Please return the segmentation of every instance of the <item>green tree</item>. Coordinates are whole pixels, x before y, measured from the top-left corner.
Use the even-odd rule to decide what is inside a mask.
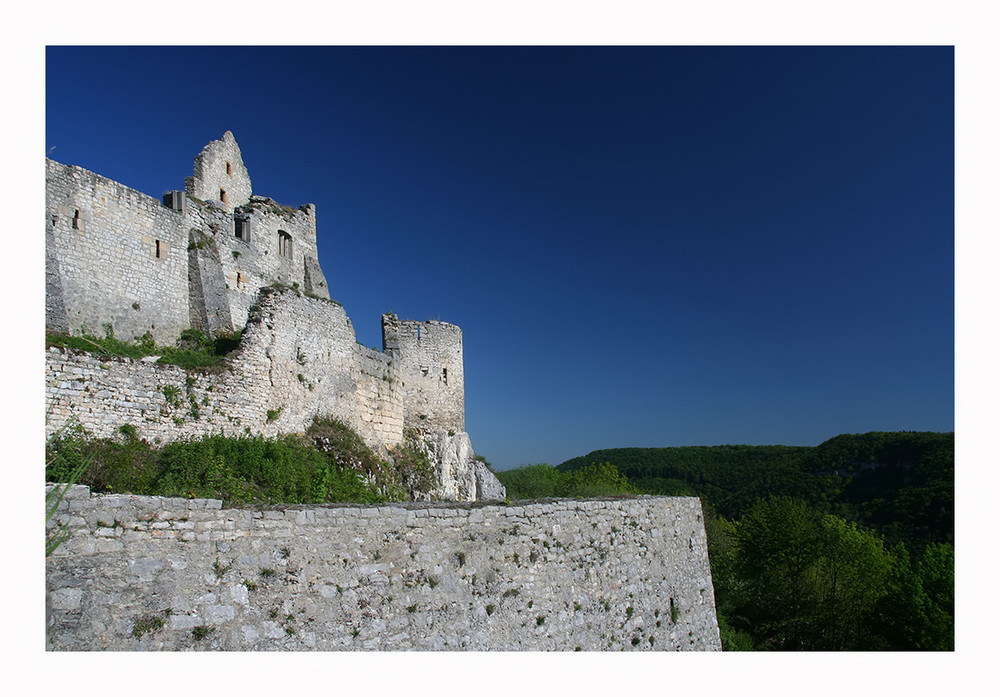
[[[951,545],[941,543],[928,545],[917,562],[913,562],[905,546],[899,542],[894,551],[894,561],[887,583],[886,594],[879,601],[876,610],[878,620],[873,638],[877,648],[892,650],[954,650],[954,560]]]
[[[720,573],[723,583],[728,585],[722,594],[733,628],[750,632],[758,643],[766,648],[818,650],[858,650],[872,648],[872,629],[878,622],[876,609],[887,592],[886,585],[893,568],[893,558],[876,535],[836,516],[821,514],[801,501],[776,497],[758,502],[735,527],[732,580]]]
[[[801,501],[776,497],[759,501],[735,527],[736,552],[734,562],[734,573],[741,581],[735,606],[742,622],[736,622],[737,628],[746,629],[766,648],[793,649],[803,648],[803,640],[809,625],[818,608],[812,571],[820,554],[822,543],[820,536],[820,515]]]
[[[628,478],[621,474],[617,468],[609,463],[593,463],[571,472],[566,475],[568,481],[567,496],[581,498],[636,493],[635,489],[629,482]]]
[[[871,648],[868,639],[877,602],[885,593],[885,584],[891,570],[892,558],[878,537],[836,516],[826,515],[820,521],[820,551],[813,571],[817,604],[817,614],[811,628],[815,631],[809,642],[815,647],[830,650],[855,650]]]

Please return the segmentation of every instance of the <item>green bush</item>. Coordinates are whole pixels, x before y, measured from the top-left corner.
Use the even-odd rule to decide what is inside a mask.
[[[386,499],[354,469],[338,467],[336,459],[311,447],[299,437],[290,436],[280,439],[267,439],[260,436],[226,437],[219,435],[171,443],[160,449],[154,449],[146,441],[136,438],[133,431],[123,432],[122,440],[92,438],[78,429],[52,438],[47,444],[47,481],[65,481],[79,466],[86,465],[78,483],[90,485],[95,492],[107,492],[223,499],[227,505],[257,504],[342,502],[375,503]]]

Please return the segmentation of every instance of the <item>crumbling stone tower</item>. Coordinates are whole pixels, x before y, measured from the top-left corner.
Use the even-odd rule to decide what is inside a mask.
[[[393,361],[404,382],[404,426],[432,430],[436,429],[459,432],[465,431],[463,349],[461,329],[456,325],[434,320],[423,322],[398,319],[396,315],[390,313],[382,315],[383,350]]]

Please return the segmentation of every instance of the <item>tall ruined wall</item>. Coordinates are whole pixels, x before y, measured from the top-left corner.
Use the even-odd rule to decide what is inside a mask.
[[[47,288],[46,325],[59,330],[103,335],[105,325],[111,325],[119,338],[131,339],[149,332],[158,340],[174,338],[189,325],[187,231],[183,215],[163,206],[158,200],[89,171],[46,160]]]
[[[248,202],[252,193],[252,184],[239,147],[231,131],[227,131],[220,140],[210,141],[194,159],[193,175],[185,180],[185,192],[204,201],[218,201],[226,211],[231,213],[235,208]]]
[[[55,519],[70,527],[73,536],[47,560],[48,646],[56,650],[719,650],[720,644],[700,501],[695,498],[644,497],[607,501],[558,501],[519,506],[396,505],[375,507],[317,506],[262,510],[220,509],[220,501],[128,496],[90,496],[87,487],[74,487]]]
[[[352,426],[372,448],[403,440],[403,386],[388,357],[358,344],[352,327],[342,307],[331,301],[300,297],[296,293],[265,289],[244,333],[239,350],[228,360],[232,370],[215,373],[188,372],[178,367],[114,357],[98,356],[53,348],[46,352],[46,430],[50,434],[75,419],[98,438],[114,435],[122,424],[131,424],[145,440],[162,442],[217,433],[236,435],[247,429],[267,436],[304,431],[316,416],[338,418]]]
[[[404,419],[407,426],[465,431],[464,394],[464,361],[461,329],[455,325],[438,321],[419,322],[399,319],[393,314],[384,314],[382,320],[384,351],[397,363],[405,384],[405,410]]]

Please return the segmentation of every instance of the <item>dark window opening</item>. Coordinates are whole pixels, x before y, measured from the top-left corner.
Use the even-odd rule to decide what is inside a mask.
[[[448,382],[447,368],[443,368],[442,371],[442,378],[444,383],[447,384]]]
[[[238,272],[237,275],[236,284],[238,289],[242,287],[242,277],[240,272]]]
[[[220,199],[223,203],[227,203],[227,194],[225,190],[220,188]]]
[[[429,371],[429,367],[427,366],[421,366],[420,368],[422,375],[426,377],[427,376]]]
[[[227,161],[226,164],[226,174],[230,176],[232,176],[232,167],[231,163]]]
[[[235,237],[244,241],[248,242],[250,238],[250,218],[235,218],[234,221],[235,233]]]
[[[72,221],[72,229],[79,229],[79,223],[80,213],[78,209],[76,209]]]
[[[285,257],[291,259],[292,257],[292,238],[288,233],[282,230],[278,230],[278,250],[279,256]]]
[[[160,257],[161,259],[161,247],[160,240],[156,240],[155,243],[155,257],[159,259]]]

